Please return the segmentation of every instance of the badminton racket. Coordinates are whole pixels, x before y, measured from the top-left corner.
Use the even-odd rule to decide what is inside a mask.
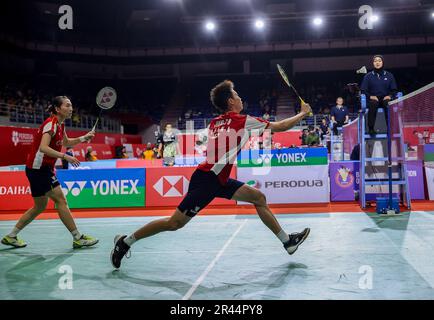
[[[293,88],[292,89],[302,104],[306,104],[305,102],[298,93],[295,87],[290,83],[286,73],[282,67],[278,64],[277,63],[277,68],[282,78],[289,88]],[[313,116],[313,113],[311,112],[310,111],[309,116]]]
[[[100,109],[100,111],[96,121],[92,129],[94,132],[100,119],[101,115],[104,110],[108,110],[114,107],[115,104],[117,99],[117,94],[115,90],[111,87],[103,87],[98,93],[96,97],[96,103]]]

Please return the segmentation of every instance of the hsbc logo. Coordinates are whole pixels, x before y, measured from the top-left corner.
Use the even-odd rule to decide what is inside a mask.
[[[153,188],[163,197],[182,197],[187,193],[189,184],[189,180],[183,176],[163,176],[154,184]]]

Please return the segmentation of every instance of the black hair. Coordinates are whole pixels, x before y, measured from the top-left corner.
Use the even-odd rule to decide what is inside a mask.
[[[234,89],[234,85],[232,81],[228,80],[224,80],[224,81],[216,85],[210,92],[210,97],[211,101],[214,106],[220,113],[224,113],[227,111],[228,107],[228,100],[229,98],[233,98],[232,91]]]
[[[52,99],[50,105],[46,108],[46,112],[52,113],[53,114],[57,114],[56,107],[60,107],[65,99],[70,99],[66,96],[57,96],[53,98]]]
[[[373,62],[375,59],[375,58],[379,57],[382,61],[384,64],[384,59],[382,55],[376,54],[378,55],[374,55],[373,58]]]

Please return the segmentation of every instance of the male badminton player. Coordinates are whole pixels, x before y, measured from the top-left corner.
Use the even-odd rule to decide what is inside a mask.
[[[147,224],[129,236],[119,234],[115,238],[115,246],[111,253],[111,264],[116,268],[120,267],[122,259],[136,241],[165,231],[173,231],[183,227],[201,210],[205,207],[216,197],[242,201],[254,204],[258,214],[263,222],[277,237],[283,244],[284,249],[290,254],[294,253],[298,247],[308,236],[310,229],[306,228],[301,232],[288,235],[281,227],[267,205],[265,196],[262,192],[239,181],[229,178],[234,161],[253,130],[262,135],[267,128],[273,132],[286,131],[295,125],[312,111],[308,104],[302,104],[301,112],[293,117],[276,122],[269,122],[262,119],[240,114],[243,109],[243,104],[231,81],[225,80],[213,88],[210,93],[211,102],[221,114],[212,120],[208,128],[207,156],[206,160],[200,164],[191,177],[188,192],[171,217],[155,220]],[[230,136],[236,135],[237,139],[231,144],[227,144],[226,140],[231,140]]]
[[[39,128],[31,151],[27,158],[26,167],[26,175],[30,183],[31,192],[34,202],[34,206],[25,212],[15,226],[12,231],[1,240],[3,244],[21,248],[27,245],[23,240],[18,238],[18,233],[41,213],[45,210],[49,198],[55,202],[58,213],[61,220],[73,237],[73,248],[78,248],[95,245],[99,240],[83,234],[79,232],[72,216],[65,197],[61,189],[60,184],[55,175],[55,163],[58,158],[65,160],[73,165],[79,165],[80,162],[74,157],[61,152],[62,146],[71,147],[76,145],[81,142],[89,141],[96,135],[92,130],[85,135],[77,138],[68,138],[65,131],[65,119],[71,118],[73,109],[70,99],[65,96],[58,96],[52,99],[52,104],[48,107],[48,111],[52,114],[43,123]]]

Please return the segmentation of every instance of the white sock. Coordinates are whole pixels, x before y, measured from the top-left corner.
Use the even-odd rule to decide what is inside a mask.
[[[77,230],[72,231],[71,234],[73,236],[74,240],[79,240],[81,237],[82,236],[80,232],[76,229]]]
[[[276,235],[282,243],[285,243],[289,241],[289,236],[283,229]]]
[[[19,229],[15,227],[14,227],[12,231],[12,232],[9,233],[8,236],[13,238],[17,237],[17,234],[22,230],[20,229]]]
[[[131,235],[127,237],[123,240],[125,244],[126,244],[131,247],[133,243],[135,243],[137,241],[134,236],[134,234],[131,234]]]

